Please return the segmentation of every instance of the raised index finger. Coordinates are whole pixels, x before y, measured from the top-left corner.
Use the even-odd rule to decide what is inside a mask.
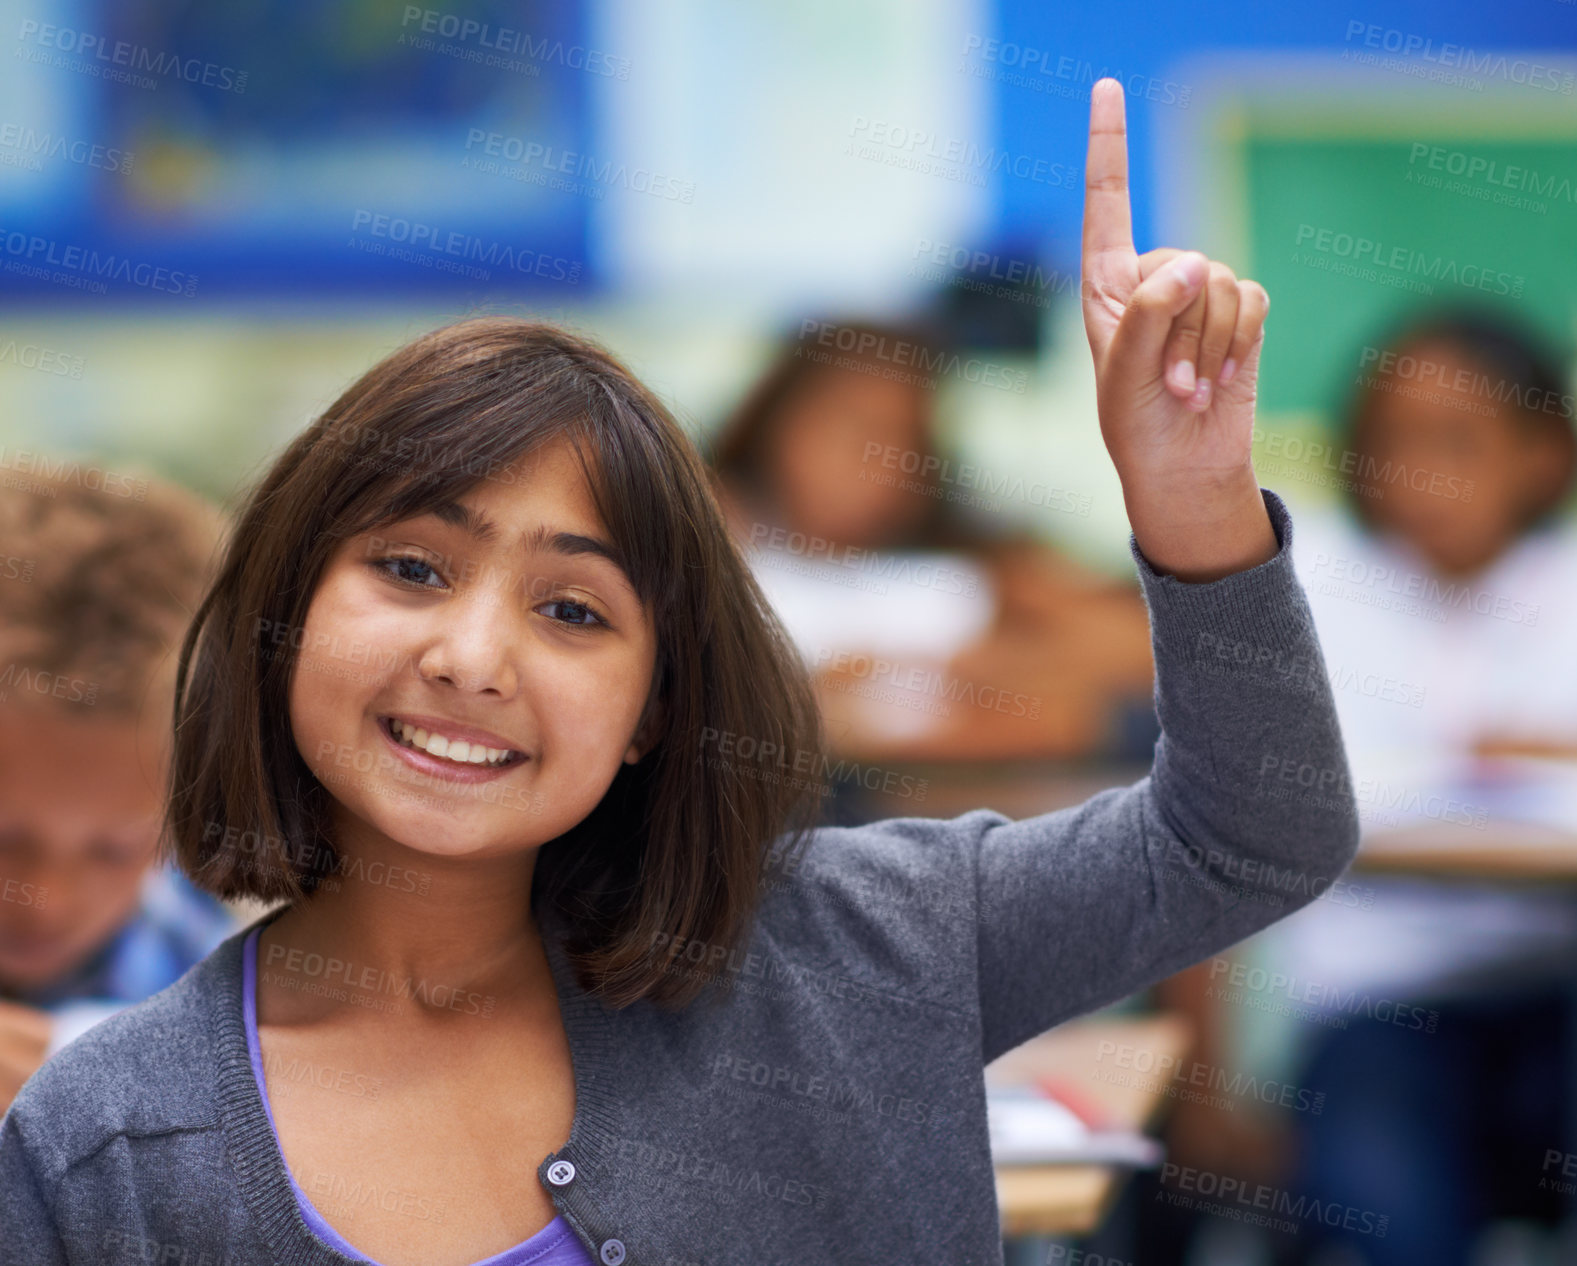
[[[1121,252],[1133,255],[1126,135],[1124,94],[1121,84],[1112,78],[1098,80],[1092,87],[1082,245],[1086,273],[1094,257],[1109,252]]]

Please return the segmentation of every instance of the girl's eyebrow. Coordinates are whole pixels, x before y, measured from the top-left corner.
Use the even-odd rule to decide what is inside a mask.
[[[522,534],[520,543],[526,552],[548,551],[567,557],[588,555],[603,558],[617,568],[629,588],[633,591],[634,586],[620,553],[613,545],[597,537],[562,531],[554,532],[547,524]],[[451,499],[438,502],[429,512],[444,522],[464,530],[479,543],[488,544],[498,540],[499,527],[480,511]]]

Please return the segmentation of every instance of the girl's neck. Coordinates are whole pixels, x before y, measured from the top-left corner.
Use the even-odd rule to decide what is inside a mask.
[[[340,866],[312,897],[296,904],[265,926],[259,944],[259,965],[285,971],[308,982],[319,976],[325,989],[349,989],[361,982],[431,1015],[478,1014],[473,1002],[491,1012],[498,1005],[554,995],[554,984],[529,900],[536,850],[501,858],[448,858],[402,850],[400,861],[386,860],[378,849],[342,854]],[[323,990],[301,988],[302,1004],[327,996]]]

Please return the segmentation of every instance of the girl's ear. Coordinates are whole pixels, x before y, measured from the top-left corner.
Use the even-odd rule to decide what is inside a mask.
[[[663,726],[663,708],[654,688],[630,745],[623,758],[624,762],[630,764],[636,763],[650,751],[661,734]]]

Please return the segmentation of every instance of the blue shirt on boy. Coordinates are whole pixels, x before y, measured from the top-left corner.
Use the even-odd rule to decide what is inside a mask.
[[[241,925],[237,917],[218,899],[199,889],[177,868],[158,864],[143,877],[141,902],[136,912],[109,941],[73,971],[42,988],[23,992],[17,1000],[52,1014],[54,1022],[46,1058],[105,1017],[172,984]]]

